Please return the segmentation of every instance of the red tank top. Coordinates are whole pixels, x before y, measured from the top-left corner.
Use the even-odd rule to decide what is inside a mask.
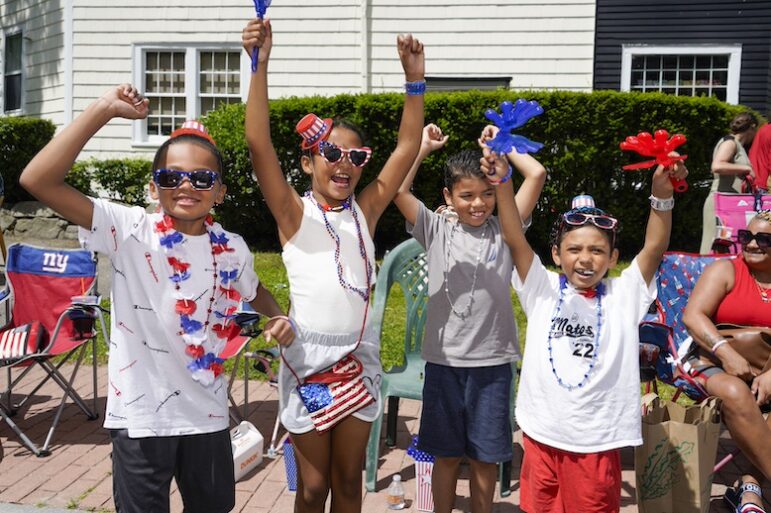
[[[763,302],[756,282],[752,276],[742,256],[738,255],[732,262],[734,269],[734,286],[720,304],[714,316],[714,323],[728,323],[746,326],[771,326],[771,302]],[[768,295],[771,297],[771,290]]]

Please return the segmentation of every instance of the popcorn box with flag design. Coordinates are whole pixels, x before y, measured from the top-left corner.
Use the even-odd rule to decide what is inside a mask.
[[[432,473],[435,457],[417,448],[418,437],[416,435],[406,453],[415,460],[415,474],[416,490],[414,506],[416,510],[420,511],[433,512],[434,508],[432,489]]]

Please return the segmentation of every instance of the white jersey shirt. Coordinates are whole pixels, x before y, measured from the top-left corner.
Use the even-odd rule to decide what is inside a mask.
[[[536,255],[523,284],[515,271],[512,281],[528,320],[525,353],[516,403],[516,418],[523,431],[534,440],[562,450],[578,453],[593,453],[642,443],[641,430],[638,325],[656,295],[655,280],[645,284],[636,260],[616,278],[604,279],[605,292],[601,300],[601,316],[597,315],[597,298],[583,297],[569,282],[562,290],[563,299],[559,308],[560,276],[544,267]]]

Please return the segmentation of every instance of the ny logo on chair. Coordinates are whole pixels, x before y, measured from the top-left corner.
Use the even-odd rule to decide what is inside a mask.
[[[0,331],[0,368],[6,368],[8,373],[7,387],[0,402],[0,416],[19,437],[26,446],[38,456],[48,456],[51,442],[68,397],[92,420],[97,418],[96,333],[95,324],[97,319],[105,341],[109,340],[96,289],[97,268],[95,255],[90,251],[78,249],[52,250],[21,244],[9,246],[6,273],[8,287],[1,300],[9,313],[8,322]],[[41,447],[33,442],[12,418],[50,379],[62,390],[62,396],[44,442]],[[73,386],[76,376],[85,356],[89,340],[92,348],[93,386],[93,406],[89,407]],[[14,388],[26,378],[40,380],[30,392],[25,392],[18,403],[13,402]],[[68,379],[62,372],[64,364],[74,357],[74,364]],[[31,371],[39,366],[45,374],[36,378]]]

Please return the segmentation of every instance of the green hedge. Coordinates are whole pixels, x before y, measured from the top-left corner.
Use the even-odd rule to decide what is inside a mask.
[[[677,198],[671,248],[686,250],[698,250],[702,204],[708,190],[712,149],[718,138],[726,132],[730,118],[747,108],[729,105],[711,98],[691,98],[649,93],[623,93],[603,91],[591,92],[472,92],[426,94],[426,122],[436,122],[450,138],[448,149],[427,159],[418,175],[415,186],[416,194],[433,208],[441,201],[442,167],[447,155],[465,148],[472,148],[486,120],[483,114],[486,109],[498,107],[503,100],[536,99],[546,111],[518,132],[546,145],[536,156],[550,172],[530,233],[530,238],[539,253],[546,254],[549,229],[556,213],[565,210],[574,194],[585,192],[593,194],[599,206],[608,209],[621,220],[620,248],[623,258],[629,258],[641,247],[647,213],[651,171],[625,172],[620,167],[640,157],[622,153],[617,145],[628,135],[660,128],[687,134],[688,142],[682,149],[688,156],[690,190]],[[348,118],[362,126],[374,151],[372,161],[366,168],[361,184],[369,183],[395,146],[403,98],[398,94],[376,94],[282,99],[271,102],[272,137],[284,170],[299,192],[309,187],[309,178],[299,170],[299,137],[294,131],[294,125],[305,113],[313,112],[325,117],[334,115]],[[227,228],[243,234],[250,243],[261,249],[276,249],[278,245],[275,225],[253,180],[243,130],[244,104],[226,106],[208,115],[205,122],[223,152],[227,167],[228,199],[219,212],[220,219]],[[406,238],[403,220],[392,205],[381,220],[375,238],[381,252]]]
[[[11,204],[20,201],[33,199],[19,184],[20,174],[29,162],[51,139],[55,131],[54,124],[47,120],[23,117],[0,117],[0,170],[5,187],[5,203]]]
[[[147,187],[151,177],[152,161],[138,158],[114,159],[101,160],[94,158],[86,160],[76,162],[73,168],[67,176],[66,181],[85,194],[97,196],[101,190],[108,198],[127,204],[146,206]]]

